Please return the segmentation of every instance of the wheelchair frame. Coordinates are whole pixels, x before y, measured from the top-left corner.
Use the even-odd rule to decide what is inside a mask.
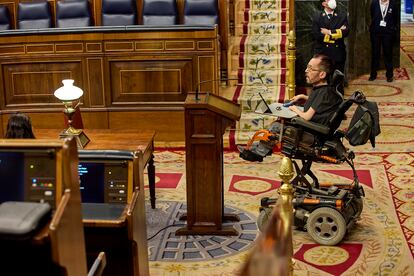
[[[365,194],[363,188],[360,184],[354,164],[355,155],[353,151],[346,149],[342,142],[345,134],[337,129],[344,114],[353,103],[360,104],[366,97],[357,90],[349,100],[343,102],[331,121],[331,128],[311,123],[300,119],[294,120],[290,126],[301,126],[303,129],[298,129],[295,137],[284,137],[281,147],[282,153],[292,159],[296,174],[291,183],[295,189],[293,202],[294,212],[294,223],[297,228],[304,230],[318,243],[324,245],[335,245],[342,241],[346,233],[360,217],[363,209],[363,198]],[[351,167],[353,174],[353,182],[348,184],[321,184],[311,169],[313,162],[318,162],[338,164],[345,162]],[[261,201],[260,212],[257,223],[261,231],[278,199],[265,197]],[[315,142],[308,147],[300,143],[300,137],[307,131],[325,138]],[[295,159],[301,160],[302,166],[301,169]],[[312,180],[310,182],[307,176]]]

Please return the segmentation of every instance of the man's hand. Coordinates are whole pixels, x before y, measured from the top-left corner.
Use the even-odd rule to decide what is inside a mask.
[[[343,24],[340,28],[341,30],[345,30],[347,27],[344,25]]]
[[[303,94],[298,94],[300,95],[297,95],[291,98],[290,101],[292,102],[296,102],[300,100],[307,100],[308,96],[307,96]]]
[[[287,107],[292,111],[298,114],[299,114],[299,108],[298,110],[297,106],[294,105]]]
[[[321,33],[325,35],[331,35],[331,31],[325,28],[321,28]]]

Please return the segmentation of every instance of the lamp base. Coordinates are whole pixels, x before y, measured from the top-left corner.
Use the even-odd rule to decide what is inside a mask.
[[[74,129],[73,127],[69,127],[69,128],[63,131],[59,134],[59,138],[62,139],[70,137],[74,137],[76,141],[77,145],[78,148],[82,149],[88,144],[90,140],[83,131],[84,130]]]

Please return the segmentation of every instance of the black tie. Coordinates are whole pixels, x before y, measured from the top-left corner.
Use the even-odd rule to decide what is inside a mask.
[[[331,18],[331,14],[327,14],[328,19],[330,20]]]

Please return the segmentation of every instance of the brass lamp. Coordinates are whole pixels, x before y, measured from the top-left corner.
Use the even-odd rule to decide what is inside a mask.
[[[62,80],[63,86],[59,88],[54,92],[54,96],[64,103],[65,108],[64,113],[68,120],[68,128],[64,130],[60,133],[59,138],[74,137],[76,138],[78,148],[84,148],[90,140],[83,131],[84,130],[74,128],[72,125],[72,119],[77,107],[79,106],[80,102],[79,100],[83,94],[83,90],[78,87],[73,85],[74,81],[75,80],[69,79]]]

